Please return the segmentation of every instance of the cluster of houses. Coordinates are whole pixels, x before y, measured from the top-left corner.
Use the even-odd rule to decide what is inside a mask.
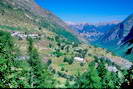
[[[24,40],[28,37],[35,39],[37,39],[41,38],[41,35],[36,33],[32,33],[30,34],[18,32],[17,31],[15,32],[11,32],[11,36],[13,36],[19,38],[19,40]]]

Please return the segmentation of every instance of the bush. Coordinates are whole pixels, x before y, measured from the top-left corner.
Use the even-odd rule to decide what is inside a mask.
[[[52,60],[48,60],[47,63],[48,66],[52,64]]]
[[[65,70],[65,72],[68,72],[68,70]]]
[[[52,44],[51,43],[48,45],[50,49],[51,47],[52,49]]]
[[[56,74],[56,70],[54,69],[50,71],[54,74]]]
[[[84,63],[80,63],[80,66],[84,66]]]
[[[64,62],[68,62],[66,63],[71,64],[74,62],[74,58],[72,57],[65,57],[64,60]]]
[[[88,51],[88,49],[83,49],[85,50],[81,49],[79,49],[75,51],[79,54],[76,55],[83,58],[85,58],[86,55]]]
[[[58,51],[51,53],[57,57],[63,56],[65,54],[61,52],[56,52]]]
[[[78,47],[79,44],[75,43],[73,43],[72,46],[74,47]]]
[[[63,68],[62,66],[61,71],[65,71],[64,66]]]

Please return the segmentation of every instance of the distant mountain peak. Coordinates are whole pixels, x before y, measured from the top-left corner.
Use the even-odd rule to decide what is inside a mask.
[[[66,21],[66,24],[71,25],[93,25],[93,23],[85,22],[78,22]]]
[[[114,21],[106,22],[99,22],[95,23],[87,22],[78,22],[66,21],[66,24],[71,25],[93,25],[97,26],[104,25],[108,25],[112,24],[110,25],[114,24],[118,24],[122,21],[116,20],[112,20]]]
[[[95,41],[107,31],[111,29],[111,28],[115,26],[119,23],[120,23],[120,21],[116,21],[106,22],[92,23],[85,22],[77,23],[69,21],[65,22],[69,25],[67,26],[70,26],[73,30],[77,32],[81,35],[84,35],[84,38],[90,41]]]
[[[103,22],[95,23],[96,26],[104,25],[117,24],[118,24],[122,21],[116,20],[112,20],[114,21],[107,22]]]

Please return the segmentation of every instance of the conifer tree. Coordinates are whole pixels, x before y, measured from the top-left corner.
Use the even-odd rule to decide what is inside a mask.
[[[93,63],[89,65],[88,68],[87,72],[86,72],[79,76],[75,82],[72,86],[74,88],[101,88],[101,79],[98,75],[97,71],[94,64]]]
[[[0,88],[23,88],[30,87],[27,85],[29,85],[27,81],[27,68],[25,67],[28,67],[24,64],[28,64],[26,62],[17,60],[16,57],[17,59],[17,52],[16,52],[17,50],[14,45],[14,41],[10,34],[10,33],[5,32],[1,31],[0,32]],[[22,66],[23,65],[25,66]]]
[[[14,43],[13,42],[10,34],[6,32],[0,31],[0,87],[10,87],[11,78],[9,78],[9,76],[11,73],[11,67],[13,67],[13,63],[14,59],[13,61],[14,56],[13,51],[14,53],[13,46],[14,48]]]
[[[33,41],[30,37],[28,40],[29,44],[29,51],[28,49],[29,53],[29,57],[30,57],[28,61],[28,62],[31,67],[31,71],[29,77],[30,77],[29,82],[31,86],[31,87],[36,88],[50,88],[54,87],[54,82],[55,82],[53,78],[52,79],[53,75],[48,71],[48,66],[41,60],[37,51],[34,47],[33,45]]]

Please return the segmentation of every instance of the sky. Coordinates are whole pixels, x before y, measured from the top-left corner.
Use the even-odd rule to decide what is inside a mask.
[[[40,6],[49,10],[59,17],[63,20],[65,21],[78,22],[90,22],[94,23],[101,22],[108,22],[116,20],[120,20],[120,21],[124,20],[127,16],[133,13],[133,0],[35,0]]]

